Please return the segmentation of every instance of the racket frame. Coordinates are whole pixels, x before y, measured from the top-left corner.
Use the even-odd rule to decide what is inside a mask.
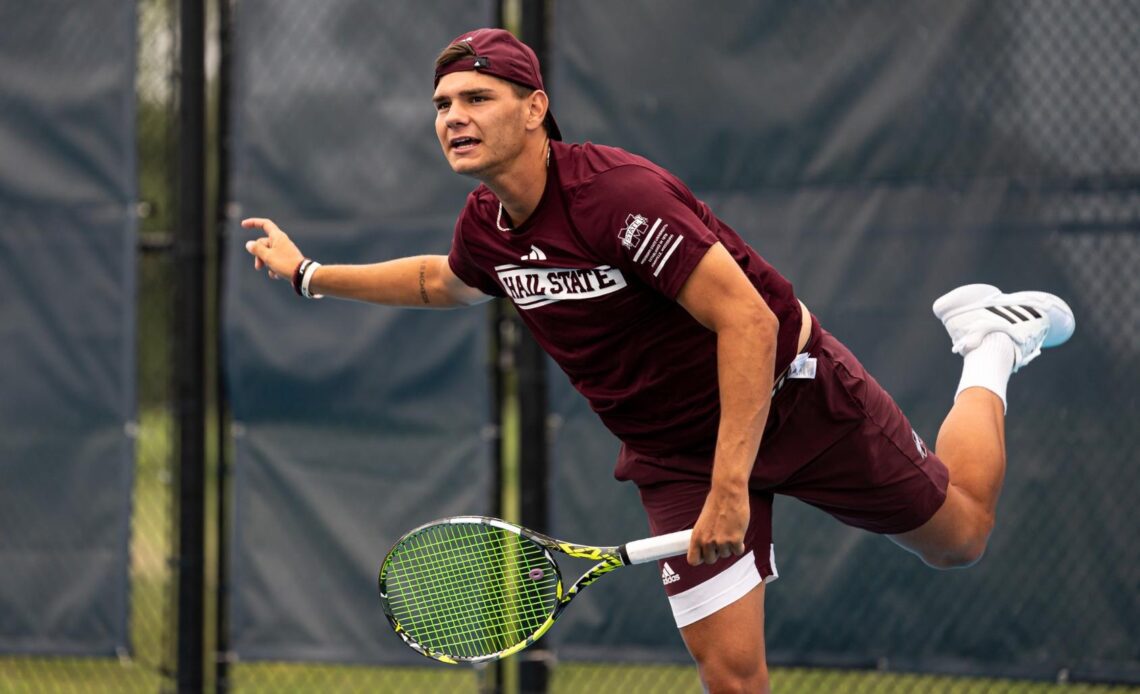
[[[468,663],[472,664],[502,659],[521,651],[534,643],[548,631],[570,603],[582,590],[606,574],[624,566],[649,562],[686,553],[692,530],[687,530],[631,542],[616,546],[593,546],[563,541],[519,525],[493,517],[468,515],[443,518],[420,525],[401,536],[387,554],[381,568],[378,579],[381,602],[389,624],[406,645],[426,657],[449,664]],[[546,558],[557,574],[554,606],[543,623],[523,640],[497,652],[479,656],[458,656],[437,651],[416,641],[406,630],[393,613],[388,601],[386,580],[391,558],[405,541],[430,528],[445,525],[487,525],[526,538],[542,548]],[[575,558],[598,562],[583,574],[565,592],[561,569],[550,552],[557,552]]]

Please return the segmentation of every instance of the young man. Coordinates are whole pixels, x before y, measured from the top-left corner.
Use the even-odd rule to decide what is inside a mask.
[[[842,344],[828,334],[795,296],[791,285],[672,175],[640,157],[609,147],[564,144],[554,121],[534,53],[504,30],[482,29],[461,36],[439,55],[435,75],[436,132],[451,169],[481,181],[458,218],[449,256],[418,256],[369,265],[323,266],[308,259],[270,219],[246,219],[242,225],[265,233],[247,244],[256,268],[287,279],[305,296],[328,295],[392,305],[443,308],[479,304],[493,296],[510,297],[537,339],[622,443],[615,476],[637,483],[654,534],[693,527],[687,567],[674,564],[665,588],[679,628],[709,692],[768,690],[763,633],[764,583],[776,576],[771,545],[772,494],[793,495],[854,526],[884,534],[937,568],[965,566],[979,560],[991,530],[1004,472],[1005,389],[1009,376],[1049,347],[1066,341],[1075,327],[1071,310],[1060,298],[1039,291],[1005,295],[990,285],[964,285],[933,304],[965,363],[956,399],[930,452],[889,397]]]

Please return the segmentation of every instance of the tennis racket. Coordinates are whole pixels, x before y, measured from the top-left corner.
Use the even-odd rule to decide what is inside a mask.
[[[526,648],[545,634],[578,593],[603,575],[624,566],[645,563],[687,552],[691,530],[630,542],[616,547],[601,547],[565,542],[496,518],[476,516],[458,516],[437,520],[412,530],[399,539],[384,560],[379,575],[379,591],[384,611],[393,629],[409,647],[427,657],[447,663],[476,663],[504,658]],[[566,591],[553,552],[597,562]]]

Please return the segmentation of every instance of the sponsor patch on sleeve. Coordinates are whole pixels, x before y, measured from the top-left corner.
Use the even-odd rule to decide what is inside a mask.
[[[669,225],[658,217],[651,224],[647,216],[630,213],[619,231],[619,238],[624,248],[633,253],[632,259],[635,264],[642,264],[651,267],[653,276],[658,276],[684,239],[680,234],[669,231]]]

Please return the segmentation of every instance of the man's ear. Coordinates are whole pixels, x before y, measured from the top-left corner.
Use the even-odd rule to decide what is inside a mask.
[[[527,126],[528,130],[532,130],[542,128],[549,108],[549,97],[543,90],[536,90],[528,96],[528,111]]]

